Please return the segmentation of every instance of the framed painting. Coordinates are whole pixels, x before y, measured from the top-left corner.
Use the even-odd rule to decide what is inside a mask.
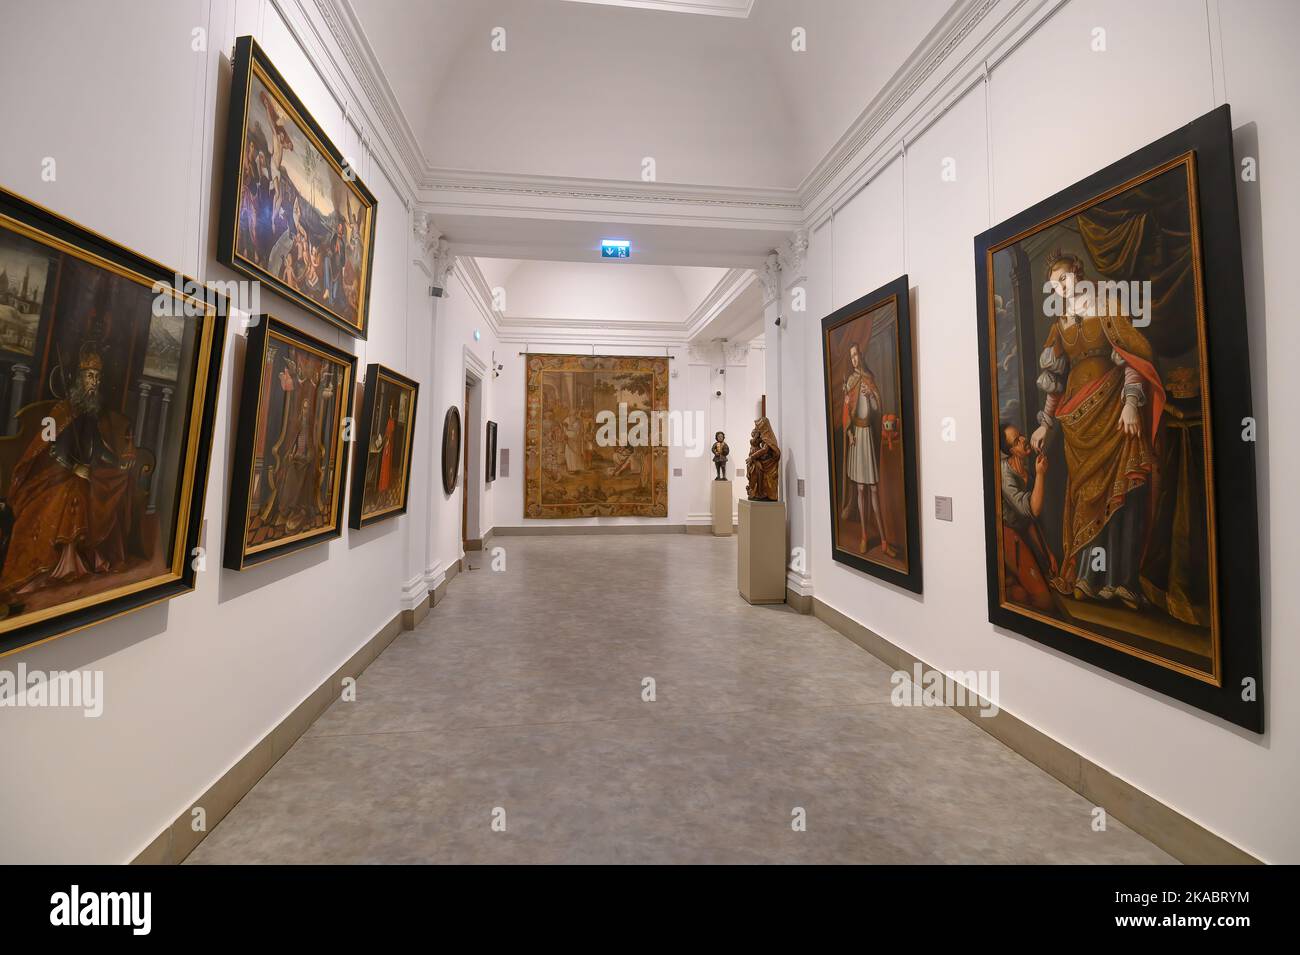
[[[488,421],[486,428],[486,452],[485,483],[492,483],[497,478],[497,458],[498,424],[493,421]]]
[[[606,516],[667,517],[667,438],[663,435],[668,407],[668,358],[526,354],[526,396],[524,510],[525,518],[556,518]]]
[[[1257,732],[1264,731],[1257,513],[1249,362],[1230,112],[1225,105],[982,234],[974,240],[978,293],[989,614],[991,622]]]
[[[346,475],[345,426],[350,414],[356,363],[355,357],[271,317],[260,315],[248,334],[235,443],[234,466],[227,517],[224,567],[241,570],[340,536]]]
[[[441,465],[443,485],[445,494],[450,495],[454,492],[458,479],[461,454],[462,431],[460,414],[457,406],[453,405],[447,411],[444,418]]]
[[[380,364],[372,363],[368,365],[363,391],[361,416],[355,432],[349,526],[356,529],[406,512],[409,493],[418,391],[418,383]]]
[[[914,404],[915,391],[908,278],[906,274],[822,319],[822,336],[833,559],[917,593],[922,592]]]
[[[202,299],[175,290],[176,272],[0,188],[0,404],[4,420],[0,442],[0,656],[190,591],[194,586],[226,321],[224,299],[211,292]],[[181,287],[191,290],[203,287],[185,278]]]
[[[224,166],[217,255],[220,262],[272,288],[304,308],[354,336],[366,338],[377,208],[376,200],[250,35],[236,40]]]

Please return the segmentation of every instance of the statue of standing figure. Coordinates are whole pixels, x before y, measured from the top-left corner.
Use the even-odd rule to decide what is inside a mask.
[[[756,420],[751,436],[749,453],[746,460],[747,498],[753,501],[778,501],[780,451],[769,419],[764,416]]]
[[[729,455],[729,447],[725,441],[725,433],[719,430],[715,435],[715,441],[712,447],[712,459],[715,466],[716,474],[715,480],[721,481],[726,479],[726,467]]]

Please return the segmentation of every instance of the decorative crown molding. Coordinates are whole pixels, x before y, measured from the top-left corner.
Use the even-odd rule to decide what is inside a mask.
[[[954,8],[911,55],[903,66],[868,105],[836,144],[808,175],[798,190],[804,210],[811,210],[850,164],[951,54],[1003,0],[965,0],[964,4]],[[1007,19],[1029,0],[1020,0],[1012,3],[1003,20]]]

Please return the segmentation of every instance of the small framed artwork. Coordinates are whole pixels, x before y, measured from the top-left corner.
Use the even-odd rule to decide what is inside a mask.
[[[496,422],[488,421],[486,432],[486,456],[485,479],[487,483],[493,482],[497,475],[497,452],[498,426]]]
[[[377,201],[250,35],[236,40],[224,163],[217,260],[269,287],[355,337],[366,338],[377,205]]]
[[[176,272],[0,188],[0,408],[4,409],[0,435],[0,657],[190,591],[194,586],[226,324],[225,301],[214,293],[198,298],[175,290]],[[189,279],[181,287],[202,288]]]
[[[240,570],[340,536],[342,527],[343,489],[346,478],[345,423],[350,412],[356,363],[355,357],[269,316],[260,316],[248,336],[238,418],[223,564],[227,569]]]
[[[1254,442],[1244,438],[1243,421],[1251,420],[1251,386],[1231,118],[1226,104],[976,237],[975,248],[979,324],[989,618],[993,623],[1256,732],[1263,732],[1263,674]]]
[[[444,492],[449,496],[454,492],[459,474],[462,436],[461,418],[458,407],[454,405],[447,410],[444,420],[444,428],[442,444],[442,457],[441,461]]]
[[[363,389],[361,416],[354,436],[353,469],[349,516],[349,527],[356,529],[406,512],[409,492],[418,390],[418,383],[380,364],[370,363]]]
[[[922,592],[914,404],[915,393],[908,277],[904,275],[824,318],[822,334],[833,559],[916,593]]]

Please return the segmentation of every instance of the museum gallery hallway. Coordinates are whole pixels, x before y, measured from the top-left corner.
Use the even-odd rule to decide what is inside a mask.
[[[949,709],[891,706],[890,669],[815,618],[780,607],[749,607],[735,592],[736,539],[650,534],[497,538],[488,547],[504,547],[505,571],[489,570],[491,552],[471,555],[478,568],[454,578],[444,598],[415,630],[401,634],[361,676],[354,702],[337,701],[189,856],[193,863],[650,863],[717,862],[888,863],[1169,863],[1172,858],[1112,818],[1104,832],[1092,831],[1093,805]],[[791,828],[796,806],[806,811],[806,832]],[[644,678],[654,679],[655,701],[642,701]]]

